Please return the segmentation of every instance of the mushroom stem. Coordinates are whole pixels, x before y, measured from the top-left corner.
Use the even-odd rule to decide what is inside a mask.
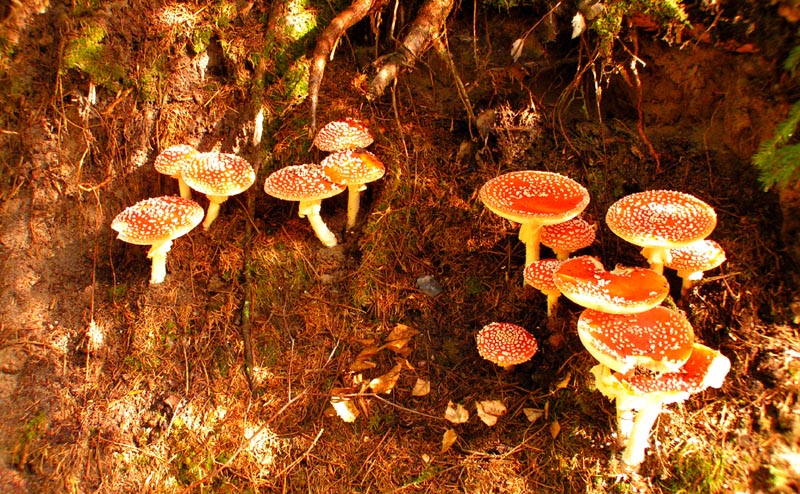
[[[208,229],[215,219],[218,217],[220,209],[220,205],[227,200],[228,196],[221,196],[207,195],[209,200],[209,204],[204,221],[203,220],[202,226],[204,230],[208,230]]]
[[[319,240],[327,247],[333,247],[337,245],[337,240],[335,236],[329,229],[320,216],[321,204],[321,199],[314,201],[300,201],[298,215],[300,218],[307,217],[311,226]]]
[[[168,240],[162,243],[153,244],[148,252],[147,257],[152,259],[152,266],[150,284],[158,284],[163,282],[166,276],[166,257],[171,248],[172,240]]]
[[[645,451],[648,446],[648,439],[652,428],[661,411],[662,406],[660,401],[655,400],[638,410],[636,414],[626,448],[623,452],[622,457],[623,463],[630,467],[636,467],[642,463],[644,459]]]
[[[192,199],[191,189],[186,183],[180,175],[174,177],[177,178],[180,192],[180,197],[186,199]]]
[[[618,444],[623,447],[626,446],[630,437],[634,422],[634,411],[632,408],[625,406],[621,406],[624,400],[618,399],[617,402],[617,422]]]
[[[682,280],[682,285],[681,296],[684,297],[688,294],[694,285],[694,282],[702,279],[704,275],[704,271],[698,271],[678,270],[677,274]]]
[[[355,226],[357,217],[360,207],[360,191],[367,188],[361,184],[348,184],[348,196],[347,219],[347,229],[351,229]]]
[[[542,225],[534,223],[524,223],[521,224],[518,236],[520,241],[526,246],[526,256],[525,267],[539,260],[540,248],[540,239],[541,227]]]
[[[646,247],[642,249],[641,254],[646,257],[651,270],[663,275],[663,270],[664,266],[670,259],[669,249],[662,247]]]
[[[547,311],[548,321],[551,322],[554,320],[557,312],[559,298],[561,295],[560,291],[546,293],[547,299]]]

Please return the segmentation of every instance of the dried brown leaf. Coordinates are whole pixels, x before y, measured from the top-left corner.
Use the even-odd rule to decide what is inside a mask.
[[[501,401],[497,400],[486,400],[482,401],[476,402],[477,413],[480,419],[488,426],[494,426],[499,418],[506,414],[507,409]]]
[[[345,422],[350,423],[354,422],[360,413],[354,402],[348,398],[332,397],[330,402],[337,415]]]
[[[540,418],[544,415],[544,410],[540,409],[530,408],[523,408],[523,412],[528,420],[532,423],[536,422]]]
[[[430,392],[430,381],[425,380],[417,377],[417,380],[411,392],[412,396],[427,396]]]
[[[390,393],[395,386],[400,376],[400,373],[403,367],[401,364],[396,364],[390,371],[383,375],[375,378],[370,381],[368,385],[372,392],[377,394],[386,393],[386,394]]]
[[[452,401],[449,401],[447,408],[444,415],[445,419],[452,423],[457,424],[463,423],[468,421],[469,417],[469,413],[463,405],[459,404],[455,405]]]
[[[549,430],[550,434],[553,439],[555,439],[558,435],[560,433],[561,427],[558,421],[554,419],[554,421],[550,423]]]
[[[449,450],[458,438],[458,436],[454,430],[455,429],[448,429],[443,435],[441,452],[444,453]]]

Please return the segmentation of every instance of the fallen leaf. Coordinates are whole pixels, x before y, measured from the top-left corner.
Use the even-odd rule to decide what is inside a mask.
[[[353,401],[347,398],[332,397],[330,402],[336,413],[344,422],[350,423],[354,422],[360,413]]]
[[[532,423],[536,421],[543,416],[544,410],[540,409],[530,408],[523,408],[523,412],[528,420]]]
[[[443,434],[441,453],[443,453],[449,450],[458,438],[458,436],[454,430],[455,429],[449,429]]]
[[[386,343],[391,342],[396,340],[409,339],[414,336],[419,334],[419,331],[403,324],[398,324],[387,336],[384,341]]]
[[[554,420],[554,421],[550,423],[549,429],[551,437],[554,439],[557,437],[560,432],[561,428],[560,425],[557,420]]]
[[[507,410],[504,404],[498,400],[488,400],[476,402],[477,413],[480,419],[488,426],[494,426],[499,418],[506,414]]]
[[[403,366],[400,364],[396,364],[390,371],[383,375],[375,378],[370,381],[368,385],[372,392],[377,394],[386,393],[386,394],[390,393],[395,386],[399,378]]]
[[[444,415],[445,419],[451,422],[451,423],[458,424],[466,422],[469,418],[469,414],[465,407],[460,404],[456,405],[450,400]]]
[[[417,377],[417,380],[411,392],[412,396],[427,396],[430,392],[430,381],[425,380]]]
[[[568,372],[566,376],[561,380],[555,384],[554,391],[568,387],[569,383],[571,379],[571,373]]]
[[[375,368],[377,365],[369,359],[377,353],[380,349],[380,347],[374,346],[370,346],[363,349],[356,357],[354,361],[350,366],[350,370],[356,372]]]

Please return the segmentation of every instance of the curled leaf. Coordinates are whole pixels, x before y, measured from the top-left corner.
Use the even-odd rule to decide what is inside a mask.
[[[523,412],[530,423],[535,422],[544,415],[544,410],[540,409],[530,408],[523,408]]]
[[[463,423],[468,421],[469,417],[469,413],[463,405],[459,404],[455,405],[452,401],[449,401],[447,408],[444,415],[445,419],[452,423],[457,424]]]
[[[370,381],[368,385],[372,392],[377,394],[386,393],[386,394],[390,393],[395,386],[400,376],[400,373],[403,367],[401,364],[396,364],[390,371],[383,375],[375,378]]]
[[[420,378],[418,378],[411,392],[412,396],[427,396],[430,392],[430,381],[425,380]]]
[[[477,413],[479,417],[487,426],[494,426],[499,418],[506,414],[507,410],[504,404],[498,400],[488,400],[476,402]]]
[[[354,422],[360,413],[353,401],[348,398],[332,397],[330,402],[337,415],[345,422],[350,423]]]
[[[446,430],[443,436],[441,452],[443,453],[449,450],[458,438],[458,436],[453,428]]]

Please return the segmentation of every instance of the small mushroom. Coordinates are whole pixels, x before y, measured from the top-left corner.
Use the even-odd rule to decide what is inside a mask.
[[[377,180],[383,177],[385,173],[385,166],[375,155],[367,151],[357,151],[349,150],[334,153],[326,157],[321,163],[321,168],[331,181],[338,184],[346,185],[348,189],[347,229],[355,226],[360,204],[360,192],[366,189],[366,184]]]
[[[373,143],[374,139],[368,127],[360,121],[353,119],[346,119],[339,121],[333,121],[328,123],[319,130],[313,141],[313,145],[322,151],[330,152],[334,152],[364,148]]]
[[[678,371],[658,374],[644,373],[631,370],[626,373],[615,372],[601,363],[592,368],[591,372],[595,375],[596,387],[602,394],[616,402],[618,432],[621,443],[625,448],[622,456],[623,464],[634,469],[643,462],[650,432],[664,405],[685,401],[693,394],[701,392],[710,387],[720,388],[731,367],[730,360],[719,352],[699,343],[694,343],[689,358]]]
[[[669,293],[669,283],[664,276],[646,268],[634,268],[618,266],[613,271],[606,271],[601,262],[592,256],[580,256],[562,261],[554,276],[555,284],[566,298],[584,307],[614,314],[627,314],[645,311],[661,304]]]
[[[191,199],[191,190],[182,177],[182,172],[185,165],[199,154],[195,148],[189,145],[181,144],[177,144],[169,147],[161,152],[156,158],[154,162],[154,166],[155,170],[161,173],[177,179],[181,197],[187,199]]]
[[[478,333],[476,337],[477,348],[480,355],[485,359],[497,364],[505,370],[511,370],[514,366],[528,361],[538,350],[537,340],[526,330],[520,326],[510,323],[493,322],[483,327]]]
[[[647,259],[652,269],[660,274],[663,270],[663,266],[670,261],[670,249],[680,248],[706,237],[712,232],[716,225],[717,217],[713,208],[696,197],[685,193],[667,190],[650,190],[625,196],[610,206],[606,215],[606,223],[613,232],[621,238],[643,248],[641,252]]]
[[[665,267],[677,270],[677,274],[682,280],[682,296],[686,296],[691,289],[694,282],[702,279],[705,271],[713,269],[721,265],[726,259],[725,251],[718,243],[712,240],[704,239],[680,248],[669,250],[669,256],[670,260],[665,263]]]
[[[185,166],[183,172],[183,178],[189,187],[206,195],[209,200],[208,210],[202,225],[206,231],[219,214],[221,204],[231,196],[241,193],[248,189],[255,181],[255,171],[248,161],[233,154],[211,152],[200,154]]]
[[[163,196],[143,200],[127,208],[118,214],[112,222],[111,228],[118,232],[118,240],[137,245],[151,245],[147,257],[152,259],[152,266],[150,284],[162,283],[166,275],[166,257],[171,247],[173,240],[189,232],[201,222],[204,214],[201,206],[192,200],[173,196]]]
[[[588,247],[594,242],[596,234],[596,227],[590,224],[584,220],[576,217],[565,222],[556,224],[543,226],[541,230],[541,244],[553,250],[559,260],[566,259],[575,251]]]
[[[585,209],[590,200],[588,192],[583,186],[568,177],[556,173],[541,171],[525,170],[506,173],[487,181],[479,190],[479,197],[487,208],[501,217],[520,224],[519,239],[526,245],[526,255],[525,266],[539,260],[540,228],[544,225],[561,223],[575,217]]]
[[[524,270],[523,275],[525,282],[541,292],[547,297],[547,311],[548,321],[552,321],[555,317],[561,292],[557,286],[554,279],[554,275],[563,261],[558,259],[541,259],[528,265]]]
[[[300,218],[307,217],[316,235],[326,247],[332,247],[337,245],[337,239],[321,218],[320,213],[322,200],[336,195],[342,192],[347,186],[330,181],[319,165],[313,164],[290,165],[269,174],[265,181],[264,188],[266,193],[279,199],[291,201],[299,201],[298,214]]]

